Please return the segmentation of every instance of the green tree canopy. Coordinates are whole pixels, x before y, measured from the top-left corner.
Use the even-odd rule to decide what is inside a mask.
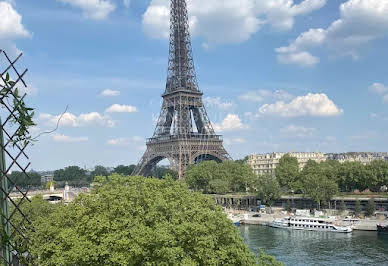
[[[85,180],[90,180],[90,177],[87,176],[85,170],[77,166],[68,166],[68,167],[54,171],[54,180],[57,181],[66,181]]]
[[[291,190],[294,190],[295,186],[297,183],[299,179],[299,166],[297,158],[293,157],[288,154],[285,154],[279,161],[279,163],[275,170],[275,175],[278,180],[281,187],[284,187]]]
[[[366,208],[366,216],[373,216],[376,210],[376,206],[374,201],[375,200],[371,198],[370,200],[369,198]]]
[[[34,187],[38,187],[41,186],[41,175],[36,172],[28,172],[27,175],[22,172],[17,171],[13,171],[10,175],[10,179],[14,182],[11,183],[10,181],[10,185],[14,186],[15,185],[22,188]]]
[[[132,175],[132,172],[135,170],[136,166],[137,165],[130,165],[128,166],[120,165],[115,168],[114,168],[113,172],[119,174],[121,174],[127,176]]]
[[[150,177],[151,176],[157,178],[164,178],[165,176],[169,176],[175,180],[179,179],[178,178],[178,172],[175,170],[168,168],[170,167],[164,166],[155,166],[151,171]]]
[[[231,161],[227,161],[220,163],[213,161],[207,161],[199,164],[190,166],[185,175],[185,181],[192,189],[201,191],[205,193],[213,193],[222,194],[230,192],[246,192],[248,188],[252,187],[256,177],[250,166]]]
[[[270,175],[263,175],[258,178],[256,186],[258,197],[266,204],[270,206],[272,206],[275,200],[280,198],[281,196],[281,191],[280,186],[277,180],[274,176]]]
[[[98,179],[95,188],[90,195],[82,195],[67,206],[59,206],[50,214],[34,222],[35,231],[30,233],[32,243],[30,251],[37,265],[257,265],[257,261],[243,242],[239,232],[220,207],[210,198],[196,192],[190,192],[184,184],[170,179],[162,180],[139,177],[125,177],[115,174],[106,179]]]
[[[108,171],[104,166],[98,165],[99,166],[95,166],[95,168],[90,174],[93,179],[95,178],[93,177],[99,176],[103,176],[107,177],[109,175]]]
[[[318,204],[318,208],[320,208],[322,202],[326,202],[330,200],[338,191],[338,186],[335,180],[330,178],[325,171],[325,169],[315,162],[310,161],[303,170],[302,175],[303,177],[301,181],[303,193],[308,196],[314,201]]]
[[[361,205],[359,200],[357,200],[355,201],[355,205],[354,212],[356,217],[360,216],[361,212]]]

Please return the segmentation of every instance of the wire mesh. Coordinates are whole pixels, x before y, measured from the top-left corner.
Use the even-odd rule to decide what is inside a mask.
[[[27,93],[19,96],[20,90],[17,88],[21,86],[27,88],[24,77],[28,70],[20,72],[16,66],[22,56],[22,53],[12,61],[5,51],[0,50],[0,137],[0,175],[1,181],[0,192],[1,214],[1,250],[0,254],[1,258],[1,262],[5,265],[20,265],[19,262],[28,263],[30,258],[27,247],[30,242],[27,236],[27,229],[31,224],[28,218],[28,213],[24,213],[22,206],[31,202],[27,195],[28,191],[22,190],[11,177],[12,171],[21,171],[25,178],[29,178],[28,171],[30,164],[26,150],[30,143],[28,140],[20,141],[20,130],[23,126],[23,119],[18,111],[23,104]]]

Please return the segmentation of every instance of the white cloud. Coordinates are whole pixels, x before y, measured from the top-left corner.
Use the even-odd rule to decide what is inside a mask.
[[[266,17],[266,22],[272,25],[275,29],[280,30],[288,30],[292,28],[294,24],[294,17],[300,15],[305,15],[310,13],[321,8],[326,4],[326,0],[307,0],[303,1],[298,4],[294,4],[294,0],[283,0],[263,1],[257,0],[259,1],[255,1],[255,8],[257,13]]]
[[[239,99],[244,101],[251,102],[261,102],[267,99],[288,100],[289,100],[294,97],[293,96],[293,95],[283,90],[277,90],[273,91],[267,90],[259,90],[255,91],[249,91],[239,96]]]
[[[1,49],[7,52],[9,56],[14,57],[22,52],[16,47],[13,41],[20,38],[28,38],[32,36],[30,32],[26,30],[22,23],[22,17],[14,8],[10,2],[6,1],[0,1],[0,41],[1,45],[0,49]]]
[[[108,89],[106,90],[105,90],[101,92],[101,96],[110,97],[114,96],[118,96],[120,95],[120,91],[116,90],[112,90]]]
[[[388,93],[388,87],[387,87],[384,85],[380,83],[375,83],[373,84],[368,88],[371,90],[371,91],[376,93],[381,94]]]
[[[247,141],[247,140],[243,138],[238,137],[236,138],[224,138],[224,143],[227,145],[233,145],[237,144],[237,145],[246,143]]]
[[[369,90],[375,93],[382,95],[382,98],[384,103],[388,103],[388,87],[380,83],[375,83],[370,86],[369,85]]]
[[[115,127],[115,122],[109,116],[103,115],[96,112],[81,114],[79,116],[66,112],[62,117],[59,124],[60,126],[71,127],[79,127],[94,126]],[[40,120],[51,126],[56,126],[57,123],[61,115],[53,115],[45,113],[39,115],[39,120]]]
[[[31,35],[24,27],[22,23],[22,17],[13,7],[10,3],[6,2],[0,2],[0,39],[5,39],[12,40],[18,38],[22,38],[31,37]]]
[[[304,96],[299,96],[292,100],[291,102],[287,103],[283,101],[279,101],[273,104],[266,104],[260,107],[259,114],[266,115],[275,115],[285,117],[310,116],[337,116],[342,114],[343,110],[337,107],[332,100],[330,100],[326,94],[314,94],[310,93]]]
[[[278,54],[277,56],[278,62],[285,64],[295,64],[304,67],[308,67],[313,66],[319,63],[320,59],[312,55],[308,52],[303,51],[303,52],[292,53]]]
[[[232,102],[224,101],[219,97],[207,97],[204,99],[204,103],[209,106],[211,107],[215,107],[219,109],[226,110],[227,110],[233,107],[234,104]]]
[[[130,113],[137,112],[137,108],[135,106],[125,105],[115,104],[107,108],[105,112],[112,113]]]
[[[239,130],[247,129],[249,127],[246,125],[244,125],[238,115],[234,114],[228,114],[224,120],[219,124],[214,124],[214,128],[216,132],[232,131]]]
[[[295,16],[308,14],[324,6],[327,0],[305,0],[298,4],[294,4],[294,0],[273,0],[269,1],[249,0],[197,0],[188,2],[189,18],[190,29],[193,35],[201,36],[206,40],[205,47],[210,43],[239,43],[247,40],[260,29],[262,25],[268,24],[278,30],[290,30],[293,26]],[[154,38],[168,38],[169,34],[169,0],[152,0],[143,16],[143,28],[146,34]]]
[[[281,129],[281,133],[282,133],[285,135],[296,137],[300,138],[311,137],[316,130],[315,128],[309,128],[301,126],[291,125]]]
[[[324,46],[342,56],[351,56],[354,60],[359,57],[359,48],[363,45],[371,41],[387,35],[388,31],[388,1],[374,0],[350,0],[340,5],[340,18],[332,23],[327,29],[318,28],[316,29],[310,29],[302,34],[287,46],[274,49],[278,54],[278,60],[282,63],[293,63],[305,66],[311,66],[319,62],[318,58],[310,54],[307,50],[315,47]],[[300,59],[304,56],[304,60]]]
[[[116,6],[109,0],[57,0],[63,3],[68,4],[76,8],[78,8],[82,9],[83,13],[83,15],[87,18],[93,19],[96,20],[102,20],[107,18],[111,12],[113,12],[116,8]]]
[[[88,141],[88,137],[72,137],[60,134],[56,134],[52,136],[52,139],[56,142],[66,143],[70,143],[87,142]]]
[[[144,141],[145,140],[141,137],[135,136],[134,137],[128,138],[123,138],[109,139],[107,142],[108,145],[115,146],[127,146],[129,145],[143,143]]]

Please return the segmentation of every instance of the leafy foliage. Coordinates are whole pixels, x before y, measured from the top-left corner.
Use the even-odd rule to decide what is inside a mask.
[[[99,165],[97,165],[94,170],[90,173],[91,178],[94,179],[94,177],[99,176],[103,176],[107,177],[109,174],[108,170],[103,166]]]
[[[137,165],[130,165],[128,166],[120,165],[116,167],[115,167],[113,171],[114,173],[121,174],[127,176],[131,175],[134,170],[135,170],[136,166]]]
[[[156,166],[153,170],[152,168],[151,175],[153,177],[160,178],[164,178],[165,176],[169,176],[175,180],[177,180],[179,175],[178,176],[178,172],[174,170],[167,167]]]
[[[344,212],[346,210],[346,206],[344,200],[341,200],[339,207],[339,211],[342,212]]]
[[[292,211],[291,204],[290,200],[288,199],[286,202],[285,209],[287,212],[291,212]]]
[[[292,190],[296,192],[303,192],[307,189],[303,187],[306,183],[306,179],[311,179],[313,175],[319,175],[325,179],[337,183],[339,191],[350,192],[357,190],[363,191],[369,189],[372,191],[379,191],[382,186],[388,184],[388,162],[381,160],[377,160],[370,163],[371,164],[364,165],[359,162],[349,162],[341,163],[335,160],[330,160],[319,163],[309,160],[301,172],[297,167],[297,159],[285,154],[279,161],[279,164],[275,170],[275,174],[282,188],[288,190]]]
[[[12,184],[8,184],[12,187],[16,185],[21,188],[37,187],[41,186],[41,175],[35,172],[28,172],[28,177],[25,173],[18,171],[13,171],[10,175],[10,179],[12,180]]]
[[[201,191],[204,193],[211,193],[224,194],[230,192],[246,192],[248,188],[251,188],[256,179],[256,177],[250,166],[230,161],[227,161],[220,163],[213,161],[206,161],[197,165],[193,165],[186,171],[185,180],[189,187],[195,190]]]
[[[85,180],[91,180],[91,178],[90,177],[86,175],[86,171],[83,169],[77,166],[70,166],[63,169],[61,169],[54,171],[54,180],[59,181],[66,181]]]
[[[149,179],[138,177],[124,177],[113,173],[108,179],[102,178],[97,178],[95,188],[90,195],[81,195],[73,202],[66,206],[58,206],[52,213],[37,219],[33,222],[36,231],[30,233],[32,243],[30,251],[35,259],[34,264],[39,265],[256,265],[256,260],[242,240],[237,230],[220,207],[216,206],[212,199],[196,192],[190,192],[184,184],[169,179],[165,180]]]
[[[374,201],[371,197],[371,199],[369,199],[366,207],[366,212],[364,213],[368,216],[373,216],[376,210],[376,206]]]
[[[317,163],[310,161],[308,161],[312,163],[306,165],[302,172],[303,174],[303,178],[301,181],[302,187],[301,187],[304,194],[307,195],[314,201],[318,204],[318,208],[320,209],[321,203],[329,201],[338,191],[338,187],[337,183],[333,180],[323,168],[312,166]]]
[[[258,197],[266,204],[270,206],[272,206],[275,200],[280,198],[281,196],[281,191],[280,186],[277,180],[274,176],[270,175],[263,175],[258,177],[256,188],[258,192]]]
[[[28,238],[30,234],[34,229],[33,223],[37,220],[46,218],[59,206],[58,204],[54,205],[44,200],[41,195],[32,198],[30,203],[25,201],[21,204],[20,209],[21,212],[26,215],[31,224],[24,221],[23,225],[22,231],[27,233]],[[15,232],[15,228],[11,226],[11,232],[14,236],[12,240],[12,246],[16,248],[19,254],[26,254],[29,250],[29,244],[26,238],[21,235],[19,230]],[[11,221],[13,225],[17,225],[22,224],[23,217],[18,210],[12,217]],[[19,257],[20,262],[27,264],[25,257]],[[10,211],[12,213],[15,207],[12,204]]]
[[[299,166],[298,162],[296,158],[286,154],[279,160],[279,164],[276,168],[275,171],[275,175],[278,180],[281,187],[285,187],[290,190],[293,190],[299,179]]]
[[[354,210],[355,214],[356,217],[360,216],[361,212],[361,205],[359,200],[356,200],[355,202],[355,206]]]
[[[28,129],[31,127],[36,125],[33,121],[34,113],[34,109],[26,105],[23,99],[23,95],[19,95],[19,91],[18,88],[15,88],[16,83],[10,79],[9,73],[7,73],[4,80],[5,84],[0,86],[0,90],[1,104],[3,106],[7,105],[12,109],[14,109],[13,114],[10,121],[18,124],[14,139],[12,141],[14,145],[20,142],[25,145],[29,142],[31,142],[32,138],[29,133]],[[12,105],[4,103],[4,99],[8,100],[8,99],[12,98]]]

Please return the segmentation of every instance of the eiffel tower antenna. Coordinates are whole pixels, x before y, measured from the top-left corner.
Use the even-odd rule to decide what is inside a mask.
[[[208,160],[214,160],[218,162],[231,159],[229,155],[223,147],[221,136],[216,135],[208,116],[202,100],[202,93],[199,89],[194,66],[189,29],[187,6],[186,0],[171,0],[170,21],[170,39],[168,73],[165,91],[163,95],[163,103],[155,131],[153,137],[147,140],[147,149],[136,168],[133,174],[146,176],[150,174],[151,170],[162,160],[167,158],[172,166],[178,171],[179,179],[183,179],[186,170],[189,165]]]

